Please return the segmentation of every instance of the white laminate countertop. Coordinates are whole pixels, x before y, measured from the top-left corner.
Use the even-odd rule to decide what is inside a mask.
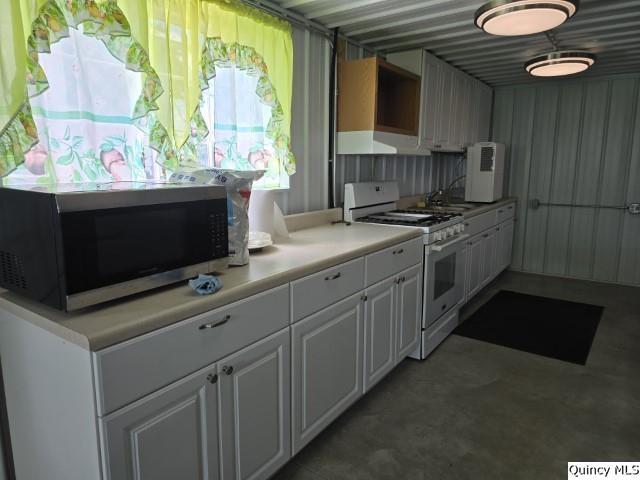
[[[223,289],[213,295],[199,296],[184,283],[152,292],[71,313],[64,313],[10,292],[0,291],[0,312],[9,312],[87,350],[96,351],[247,297],[305,276],[410,239],[420,237],[422,232],[417,229],[374,225],[352,224],[327,224],[290,233],[290,238],[251,257],[250,265],[230,268],[219,276],[223,284]]]
[[[477,207],[464,212],[463,215],[466,219],[479,215],[509,204],[512,203],[517,202],[517,197],[506,197],[502,199],[495,202],[491,203],[482,204],[476,203]],[[473,201],[468,203],[474,203]]]

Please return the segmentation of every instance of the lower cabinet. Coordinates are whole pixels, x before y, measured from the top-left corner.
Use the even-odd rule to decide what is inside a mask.
[[[514,227],[514,221],[510,220],[497,227],[497,246],[498,244],[497,253],[497,259],[498,271],[502,271],[510,265],[511,261],[513,243]]]
[[[101,427],[105,450],[105,477],[112,480],[163,480],[266,479],[288,461],[291,455],[290,440],[290,381],[289,328],[285,329],[204,369],[102,419]]]
[[[395,360],[396,364],[405,358],[419,346],[421,330],[422,300],[423,296],[422,287],[422,265],[417,265],[400,273],[397,286],[397,323],[396,332],[397,334]]]
[[[291,455],[290,416],[290,337],[288,328],[218,362],[218,369],[220,391],[222,446],[223,455],[222,470],[222,478],[239,480],[267,478],[288,461]]]
[[[483,257],[484,265],[482,269],[482,279],[481,286],[483,287],[491,281],[497,273],[496,255],[497,239],[497,232],[495,227],[482,234],[483,240]]]
[[[368,390],[391,370],[395,366],[397,294],[397,277],[392,277],[366,289],[365,317],[364,334],[364,391]]]
[[[514,226],[514,220],[509,220],[472,237],[467,243],[467,262],[465,288],[465,302],[469,300],[493,279],[499,273],[508,267],[511,262]]]
[[[420,341],[422,302],[422,265],[417,265],[366,289],[364,333],[364,370],[363,391],[367,391],[388,373],[396,365],[416,349]]]
[[[484,260],[484,243],[482,235],[479,235],[470,239],[467,245],[467,263],[465,289],[465,297],[466,301],[473,297],[482,287]]]
[[[362,395],[363,323],[364,297],[360,293],[339,302],[291,326],[292,346],[292,394],[293,402],[292,425],[293,454],[302,448]]]
[[[108,416],[100,421],[105,461],[104,470],[106,479],[117,480],[151,479],[155,480],[198,479],[220,479],[219,416],[219,394],[216,364],[188,377]]]

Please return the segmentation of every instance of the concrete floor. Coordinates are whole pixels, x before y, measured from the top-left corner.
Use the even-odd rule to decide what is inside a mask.
[[[275,478],[279,480],[387,479],[446,480],[452,479],[497,480],[566,478],[567,461],[640,461],[640,288],[617,286],[507,272],[500,277],[465,308],[465,318],[501,288],[605,306],[605,310],[586,366],[581,366],[452,335],[424,362],[407,360],[299,453]]]

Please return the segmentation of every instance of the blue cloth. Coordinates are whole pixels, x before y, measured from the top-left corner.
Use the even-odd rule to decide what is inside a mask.
[[[205,295],[214,294],[222,288],[222,283],[216,276],[200,274],[197,278],[189,280],[189,286],[196,291],[199,295]]]

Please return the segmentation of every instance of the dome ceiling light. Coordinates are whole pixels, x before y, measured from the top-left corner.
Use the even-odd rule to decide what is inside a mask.
[[[586,70],[594,64],[596,60],[596,55],[590,52],[571,50],[554,51],[534,57],[525,64],[525,69],[530,75],[541,77],[549,77],[564,76],[579,73]]]
[[[485,4],[476,11],[475,18],[475,25],[490,34],[504,36],[514,36],[540,33],[554,28],[562,24],[576,13],[579,5],[579,0],[494,0]]]

